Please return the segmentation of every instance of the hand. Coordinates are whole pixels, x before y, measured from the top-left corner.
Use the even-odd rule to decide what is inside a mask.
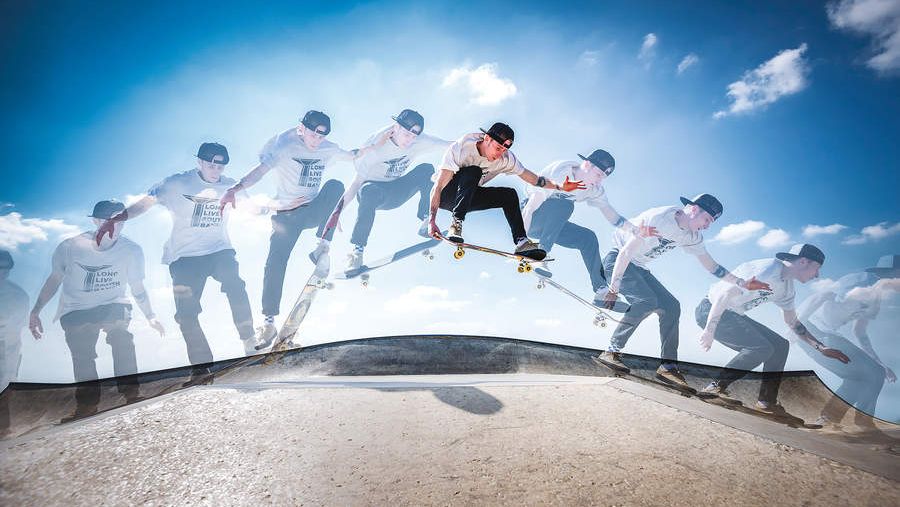
[[[583,180],[574,181],[570,181],[568,175],[560,187],[560,189],[566,192],[571,192],[575,190],[582,190],[586,188],[582,181]]]
[[[610,289],[604,297],[603,307],[608,310],[612,310],[615,306],[615,305],[618,300],[618,293],[611,290]]]
[[[756,277],[752,277],[751,279],[745,282],[743,288],[750,291],[761,290],[772,291],[768,283],[757,281]]]
[[[40,317],[37,313],[31,313],[29,317],[29,329],[33,337],[37,340],[41,339],[44,331]]]
[[[160,334],[161,338],[165,336],[165,329],[161,323],[157,319],[153,318],[148,321],[149,326]]]
[[[429,224],[429,235],[433,238],[439,240],[441,239],[440,229],[438,227],[436,223],[436,218],[432,217]]]
[[[100,245],[104,235],[108,235],[111,239],[113,234],[116,222],[124,221],[127,220],[127,210],[124,210],[104,222],[98,229],[95,238],[95,240],[98,246]]]
[[[658,232],[656,227],[651,226],[647,226],[643,220],[638,228],[639,236],[643,238],[656,237],[660,236]]]
[[[236,208],[236,191],[233,186],[226,191],[220,200],[219,209],[220,215],[224,214],[224,210],[227,204],[231,204],[232,208]]]
[[[706,328],[699,338],[701,348],[705,351],[709,351],[713,342],[714,338],[714,332],[710,332],[708,327]]]
[[[890,383],[895,383],[897,379],[896,375],[895,374],[892,370],[892,369],[885,366],[886,367],[883,367],[885,371],[885,379]]]
[[[827,347],[823,347],[820,351],[824,356],[838,360],[845,364],[849,363],[850,359],[841,351],[833,348]]]

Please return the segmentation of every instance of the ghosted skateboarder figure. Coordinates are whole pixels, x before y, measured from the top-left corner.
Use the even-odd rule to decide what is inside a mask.
[[[14,266],[13,258],[9,251],[0,249],[0,394],[4,391],[9,384],[16,379],[21,361],[21,332],[27,323],[29,300],[27,294],[16,284],[9,280],[9,275]],[[9,399],[9,393],[0,396],[0,437],[4,437],[8,434],[10,426]]]
[[[206,336],[200,325],[199,314],[203,311],[200,302],[207,280],[211,277],[221,284],[221,290],[228,299],[233,321],[246,354],[252,352],[255,343],[251,309],[244,281],[240,278],[239,267],[227,230],[230,211],[219,207],[219,200],[236,181],[223,175],[224,168],[230,160],[226,146],[216,143],[202,143],[197,153],[197,168],[172,175],[155,185],[138,201],[100,227],[97,239],[111,230],[115,222],[134,219],[159,203],[167,209],[172,219],[172,230],[164,248],[162,263],[168,265],[172,279],[176,310],[175,318],[178,323],[185,341],[189,360],[193,365],[211,363],[214,358]]]
[[[431,192],[429,233],[433,238],[440,239],[440,230],[435,222],[438,207],[452,212],[452,219],[447,236],[450,241],[463,243],[462,226],[468,212],[502,207],[511,232],[516,254],[541,260],[547,253],[527,237],[516,191],[511,188],[482,186],[499,174],[513,174],[530,184],[538,187],[568,192],[585,188],[580,181],[565,181],[560,184],[530,171],[523,166],[509,149],[514,142],[514,130],[504,123],[495,123],[489,130],[465,135],[450,145],[443,157],[440,170],[434,177],[434,185]]]
[[[620,215],[610,204],[602,183],[615,170],[615,159],[606,151],[598,148],[587,157],[578,154],[581,161],[559,161],[551,163],[539,174],[553,181],[562,181],[566,179],[583,182],[585,188],[570,192],[554,191],[533,187],[529,187],[530,195],[523,210],[523,217],[527,232],[539,240],[539,245],[549,253],[554,244],[579,250],[590,277],[592,288],[595,292],[595,304],[601,305],[608,284],[605,278],[597,236],[592,230],[569,221],[576,203],[583,202],[600,210],[603,215],[613,226],[625,229],[635,235],[653,236],[656,230],[650,227],[642,230]],[[546,268],[539,268],[541,273],[550,273]]]
[[[839,279],[836,288],[813,294],[801,305],[800,320],[825,346],[842,350],[850,359],[850,363],[845,364],[820,355],[808,342],[802,340],[798,342],[799,347],[821,366],[838,376],[842,381],[834,393],[838,396],[825,405],[817,424],[839,423],[850,406],[869,415],[874,415],[877,401],[885,382],[896,383],[896,375],[877,353],[868,334],[869,325],[880,313],[883,299],[890,293],[900,290],[900,255],[888,255],[880,258],[876,266],[862,272],[849,274]],[[841,329],[852,324],[852,333],[860,346],[853,344]],[[872,425],[871,418],[857,418],[858,425]]]
[[[395,123],[378,131],[369,138],[365,144],[377,146],[355,160],[356,177],[344,194],[341,203],[334,213],[338,213],[355,198],[359,200],[358,213],[350,241],[354,246],[348,261],[347,270],[358,269],[363,263],[363,253],[373,226],[377,210],[388,210],[400,207],[417,194],[419,198],[417,216],[421,222],[419,235],[428,238],[428,205],[434,166],[426,163],[420,164],[407,171],[412,162],[433,151],[446,148],[450,142],[424,133],[424,118],[416,111],[405,109],[393,118]],[[387,141],[379,142],[386,134]]]
[[[692,200],[681,197],[682,206],[667,206],[650,209],[631,219],[631,223],[637,223],[655,228],[656,236],[647,237],[619,228],[613,235],[613,248],[604,260],[604,268],[609,278],[609,289],[603,301],[610,308],[616,301],[620,292],[631,306],[613,333],[608,350],[593,359],[616,370],[628,371],[627,367],[621,360],[620,354],[639,324],[654,312],[658,314],[661,345],[661,364],[656,373],[657,378],[680,388],[690,388],[676,366],[679,338],[680,303],[647,269],[648,263],[678,246],[697,257],[698,261],[713,275],[731,284],[753,288],[764,288],[754,280],[746,282],[730,273],[713,259],[704,246],[701,231],[706,229],[721,216],[723,208],[718,199],[708,194],[700,194]]]
[[[776,258],[762,259],[741,264],[734,271],[735,275],[746,277],[763,285],[752,289],[749,283],[745,288],[719,281],[710,288],[708,295],[698,306],[695,313],[697,323],[704,331],[700,338],[701,347],[708,352],[714,339],[738,353],[702,392],[727,398],[728,386],[762,363],[764,372],[771,372],[761,383],[756,408],[769,413],[783,412],[776,399],[789,349],[789,342],[767,327],[747,317],[745,313],[770,300],[782,310],[783,318],[797,338],[831,361],[846,363],[850,361],[845,354],[818,341],[797,318],[794,306],[795,293],[794,282],[805,283],[817,277],[825,258],[824,253],[812,244],[793,246],[789,252],[776,253]]]
[[[109,235],[104,235],[98,245],[96,241],[97,231],[86,232],[63,241],[57,247],[52,258],[52,271],[44,284],[30,313],[29,327],[35,339],[43,338],[44,328],[39,313],[55,294],[61,289],[55,320],[59,318],[72,359],[75,382],[97,380],[96,357],[96,345],[101,331],[105,332],[107,341],[112,350],[114,373],[118,377],[135,374],[138,370],[132,334],[127,330],[130,324],[132,305],[125,292],[126,285],[130,287],[132,297],[152,328],[164,336],[164,327],[156,320],[144,283],[144,257],[140,246],[120,234],[124,224],[120,221],[114,223]],[[77,387],[75,418],[95,413],[100,400],[100,388],[96,385],[89,387]],[[90,215],[97,226],[123,211],[126,207],[118,201],[99,201]],[[118,388],[129,403],[138,399],[138,385],[119,382]]]

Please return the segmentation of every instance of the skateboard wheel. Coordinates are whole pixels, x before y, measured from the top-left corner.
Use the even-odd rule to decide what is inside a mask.
[[[327,290],[331,290],[334,289],[334,283],[329,282],[329,283],[326,284],[325,287]]]
[[[539,289],[539,290],[544,288],[545,286],[543,280],[542,280],[537,283],[536,288]]]
[[[525,271],[525,267],[523,265],[519,265],[517,269],[519,273],[524,273]]]
[[[534,269],[533,268],[530,264],[526,264],[525,267],[525,272],[530,272]]]
[[[429,254],[428,256],[428,260],[434,260],[434,256],[433,254]]]
[[[362,280],[361,283],[362,287],[368,287],[368,280]]]
[[[465,252],[462,248],[458,249],[453,253],[454,258],[458,260],[459,259],[461,259],[465,254]]]

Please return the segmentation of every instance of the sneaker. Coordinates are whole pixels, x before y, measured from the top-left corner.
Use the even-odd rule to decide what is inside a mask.
[[[348,255],[348,259],[346,271],[351,271],[359,269],[363,263],[363,249],[358,247],[357,247]]]
[[[759,400],[755,404],[754,408],[759,411],[769,414],[782,414],[786,412],[784,408],[780,405],[776,403]]]
[[[605,351],[596,356],[591,356],[594,362],[613,369],[617,371],[628,373],[630,370],[621,360],[621,353],[617,352]]]
[[[330,249],[329,242],[324,240],[320,240],[317,246],[314,251],[310,252],[309,257],[313,264],[317,264],[322,256],[328,253]]]
[[[674,367],[670,368],[661,365],[656,371],[656,378],[666,383],[684,390],[695,391],[686,381],[678,369]]]
[[[540,248],[539,244],[526,237],[518,241],[514,253],[531,259],[540,261],[546,257],[546,251]]]
[[[431,238],[429,233],[430,227],[430,220],[426,217],[421,223],[417,232],[418,235],[424,238]]]
[[[255,344],[256,346],[255,336],[252,336],[241,340],[245,353],[245,355],[253,355],[256,351]]]
[[[450,226],[448,230],[447,239],[452,242],[459,243],[463,243],[464,241],[462,235],[462,221],[455,218],[453,218]]]
[[[697,393],[700,397],[717,398],[721,399],[724,401],[736,404],[742,404],[740,401],[730,396],[730,394],[726,391],[725,387],[721,386],[718,381],[713,381]]]
[[[257,328],[255,336],[255,344],[254,348],[258,351],[267,347],[271,344],[277,335],[277,328],[271,323],[266,323],[266,324]]]

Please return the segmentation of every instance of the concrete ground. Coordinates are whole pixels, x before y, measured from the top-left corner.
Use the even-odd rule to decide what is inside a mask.
[[[870,419],[866,427],[841,432],[811,429],[682,396],[650,382],[655,360],[633,356],[625,359],[637,375],[619,379],[593,364],[587,350],[499,339],[417,337],[366,340],[336,344],[217,365],[206,379],[193,379],[188,371],[152,374],[138,379],[145,402],[122,406],[113,382],[103,382],[103,413],[61,425],[59,419],[73,410],[71,387],[19,387],[3,395],[12,408],[11,437],[0,442],[0,505],[466,505],[470,504],[595,505],[900,505],[900,427]],[[780,393],[789,412],[809,421],[831,395],[813,375],[787,374]],[[699,365],[682,365],[691,384],[703,384],[716,370]],[[733,391],[751,401],[763,374],[751,374]],[[180,389],[185,380],[208,383]],[[859,418],[850,408],[845,423]]]

